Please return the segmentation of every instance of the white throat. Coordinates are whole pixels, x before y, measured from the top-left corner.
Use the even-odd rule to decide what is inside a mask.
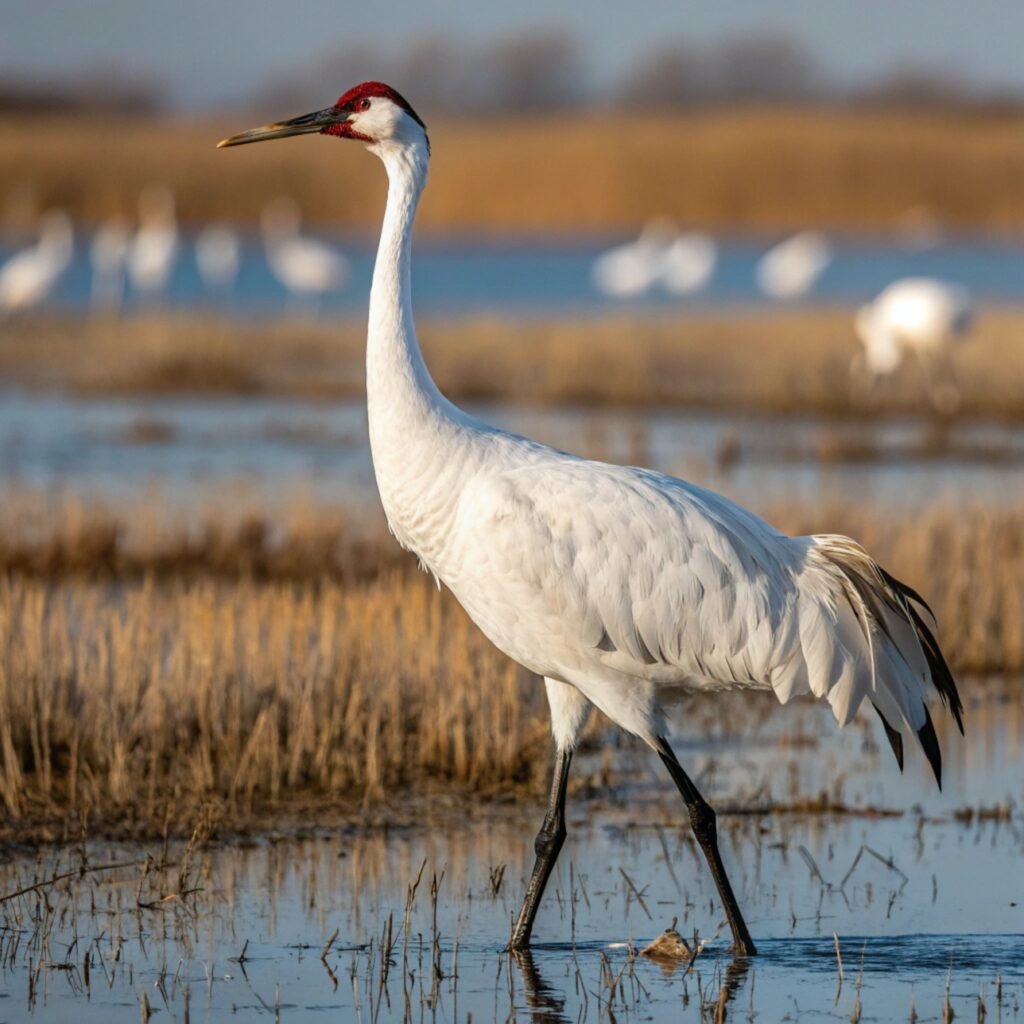
[[[423,361],[414,327],[411,297],[411,253],[413,224],[420,196],[426,183],[429,157],[425,144],[409,143],[378,143],[369,147],[384,163],[389,179],[388,197],[372,282],[370,298],[367,359],[367,384],[371,423],[376,406],[382,402],[438,400],[440,396]]]
[[[412,141],[380,143],[367,147],[384,161],[389,180],[388,199],[371,288],[367,350],[367,394],[370,443],[377,483],[389,525],[399,542],[417,552],[425,562],[435,567],[447,531],[446,518],[451,509],[468,446],[464,427],[471,421],[440,394],[427,369],[418,344],[413,319],[411,295],[411,247],[414,216],[427,176],[429,155],[425,138]]]

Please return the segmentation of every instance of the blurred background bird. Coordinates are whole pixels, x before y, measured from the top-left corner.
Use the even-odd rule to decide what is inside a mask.
[[[50,210],[41,217],[36,243],[12,256],[0,268],[0,309],[8,313],[30,309],[42,303],[51,293],[71,263],[74,246],[74,230],[70,217],[62,210]]]
[[[291,198],[281,197],[266,205],[261,216],[261,226],[265,256],[272,273],[298,305],[315,310],[321,297],[342,287],[349,276],[349,266],[343,255],[323,241],[301,234],[301,214],[298,204]]]
[[[177,258],[179,241],[174,196],[168,188],[161,186],[149,186],[140,194],[138,202],[139,224],[131,244],[127,265],[128,277],[134,291],[144,304],[155,305],[162,299],[171,279]]]

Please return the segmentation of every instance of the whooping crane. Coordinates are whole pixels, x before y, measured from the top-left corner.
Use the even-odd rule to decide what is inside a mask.
[[[679,233],[670,219],[660,218],[649,221],[635,241],[611,249],[595,260],[591,273],[594,284],[602,293],[614,298],[637,298],[660,284],[672,295],[690,294],[704,288],[712,276],[717,260],[717,245],[712,237],[698,232]]]
[[[133,240],[128,260],[128,277],[135,291],[149,300],[158,299],[166,290],[175,266],[178,248],[178,233],[175,215],[175,201],[172,193],[164,187],[150,186],[141,193],[139,201],[139,227]]]
[[[773,691],[782,703],[803,692],[827,699],[839,724],[848,724],[865,699],[877,710],[897,760],[902,767],[904,725],[917,736],[939,781],[942,759],[926,700],[934,688],[960,724],[961,700],[933,634],[930,613],[920,596],[880,568],[858,544],[843,536],[786,537],[751,513],[710,491],[660,473],[587,461],[487,425],[457,408],[440,393],[426,367],[416,338],[411,299],[411,256],[414,215],[427,178],[430,147],[425,125],[406,100],[385,84],[368,81],[323,110],[241,133],[219,143],[222,147],[311,133],[359,140],[384,163],[390,183],[370,296],[367,362],[368,428],[377,484],[391,531],[455,596],[495,646],[546,681],[556,753],[550,804],[536,843],[537,859],[509,947],[528,946],[537,908],[564,839],[566,785],[571,761],[591,704],[656,750],[682,795],[729,920],[735,952],[748,955],[756,951],[726,874],[717,843],[716,815],[677,760],[666,738],[671,707],[686,693],[744,688]]]
[[[93,234],[89,252],[92,273],[91,300],[93,308],[119,309],[123,298],[125,266],[131,247],[131,234],[126,222],[119,218],[112,218],[102,223]]]
[[[760,288],[766,295],[779,300],[798,298],[811,290],[832,259],[831,246],[826,236],[818,232],[803,231],[785,240],[768,250],[759,260],[756,270],[757,281]]]
[[[711,236],[696,232],[677,235],[663,255],[662,282],[666,290],[672,295],[688,295],[699,291],[707,285],[713,275],[717,260],[717,244]]]
[[[301,216],[297,203],[287,197],[281,197],[267,205],[262,214],[261,222],[266,258],[273,274],[291,296],[306,299],[316,299],[341,287],[348,277],[349,269],[347,260],[339,253],[324,243],[300,234]]]
[[[637,239],[609,250],[597,258],[592,267],[591,274],[595,287],[604,294],[614,298],[636,298],[648,292],[659,280],[663,274],[665,254],[677,234],[673,221],[665,218],[658,218],[647,223]]]
[[[930,398],[940,412],[954,412],[960,399],[953,358],[953,346],[969,334],[974,318],[974,307],[969,292],[961,286],[929,278],[907,278],[892,282],[870,303],[857,311],[854,327],[864,350],[854,357],[851,368],[855,384],[866,375],[872,385],[897,371],[908,352],[915,356],[921,368]]]
[[[229,225],[221,224],[210,224],[203,228],[198,234],[195,240],[195,253],[197,267],[206,289],[211,292],[226,292],[232,287],[237,279],[240,267],[241,246],[237,232]]]
[[[14,254],[0,269],[0,310],[9,313],[34,307],[48,297],[72,261],[74,245],[74,228],[67,214],[59,210],[50,210],[41,217],[38,239],[35,244]]]

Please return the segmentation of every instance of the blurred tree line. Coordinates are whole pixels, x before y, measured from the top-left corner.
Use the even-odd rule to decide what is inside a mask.
[[[566,30],[536,29],[500,37],[474,47],[446,37],[423,37],[404,48],[379,50],[361,44],[341,46],[271,85],[260,98],[261,104],[290,109],[322,101],[323,81],[344,82],[372,78],[385,79],[412,96],[423,109],[461,115],[576,110],[591,107],[667,110],[761,103],[881,105],[927,107],[1020,105],[1021,96],[994,94],[944,70],[905,66],[862,86],[837,84],[803,44],[790,36],[761,33],[730,38],[713,45],[698,46],[685,42],[671,42],[643,55],[617,81],[598,81],[575,37]]]
[[[373,78],[391,81],[426,111],[462,115],[555,112],[593,108],[639,108],[663,111],[761,103],[816,105],[835,104],[919,107],[1019,107],[1024,96],[994,93],[941,69],[905,65],[863,86],[839,85],[802,44],[791,36],[762,33],[733,37],[708,46],[673,41],[643,55],[614,82],[595,75],[575,37],[567,30],[537,28],[474,44],[441,36],[424,36],[403,47],[382,49],[353,43],[330,50],[273,83],[252,100],[259,109],[301,109],[323,103],[324,82],[343,83]],[[160,83],[117,67],[99,69],[56,82],[0,78],[0,111],[153,113],[170,105]]]

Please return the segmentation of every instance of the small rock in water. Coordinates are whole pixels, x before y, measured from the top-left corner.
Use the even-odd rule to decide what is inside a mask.
[[[691,948],[677,931],[674,922],[671,926],[654,939],[647,947],[642,950],[640,955],[662,963],[675,963],[690,960],[694,954]]]

